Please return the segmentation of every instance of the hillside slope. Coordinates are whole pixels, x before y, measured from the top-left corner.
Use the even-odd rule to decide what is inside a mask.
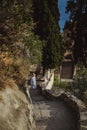
[[[0,89],[0,129],[3,130],[34,130],[35,128],[35,123],[33,117],[34,117],[32,108],[32,104],[27,100],[25,95],[19,90],[17,86],[13,81],[10,80],[6,81],[8,80],[1,82],[0,83],[0,88],[2,84],[2,88],[3,86],[2,92]]]

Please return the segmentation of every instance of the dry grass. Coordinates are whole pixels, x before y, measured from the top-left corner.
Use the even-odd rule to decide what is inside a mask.
[[[5,85],[3,81],[0,80],[0,91],[3,91],[5,89]]]
[[[1,95],[0,96],[0,101],[4,100],[3,99]]]
[[[0,79],[0,91],[3,91],[7,88],[11,88],[17,90],[18,89],[17,85],[13,79],[7,78],[5,79]]]
[[[24,82],[27,78],[29,74],[30,69],[29,65],[30,66],[29,58],[26,53],[24,53],[23,47],[21,50],[21,48],[16,46],[15,44],[14,46],[8,47],[10,46],[5,46],[3,50],[3,46],[1,49],[0,47],[0,91],[5,89],[5,87],[9,87],[8,86],[12,88],[16,88],[16,84],[19,85],[23,85]]]

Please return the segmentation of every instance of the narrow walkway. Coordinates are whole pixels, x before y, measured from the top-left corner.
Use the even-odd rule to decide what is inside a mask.
[[[64,101],[59,101],[61,100],[55,101],[50,101],[46,99],[41,95],[39,93],[37,89],[30,89],[30,94],[32,99],[34,112],[36,121],[37,130],[78,130],[77,128],[77,124],[75,116],[75,114],[67,105]]]

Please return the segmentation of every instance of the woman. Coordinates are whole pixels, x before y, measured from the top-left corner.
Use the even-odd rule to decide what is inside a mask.
[[[36,80],[35,73],[32,74],[31,82],[31,86],[34,90],[36,87]]]

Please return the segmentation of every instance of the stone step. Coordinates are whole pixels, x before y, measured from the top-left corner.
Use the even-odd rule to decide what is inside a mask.
[[[72,79],[73,77],[74,70],[74,66],[73,62],[63,62],[62,64],[61,77],[62,78],[68,79]]]
[[[41,101],[45,101],[46,99],[45,100],[44,96],[41,95],[38,89],[30,89],[30,95],[33,102]]]
[[[47,100],[43,98],[45,97],[39,96],[31,96],[33,102],[42,101]]]

